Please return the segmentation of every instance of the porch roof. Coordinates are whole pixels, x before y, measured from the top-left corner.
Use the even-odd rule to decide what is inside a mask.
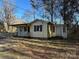
[[[23,24],[13,24],[9,26],[24,26],[31,25],[29,23],[25,23]]]

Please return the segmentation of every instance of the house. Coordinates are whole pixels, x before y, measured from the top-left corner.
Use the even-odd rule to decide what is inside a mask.
[[[12,33],[10,32],[15,33],[17,31],[17,27],[13,26],[9,26],[12,25],[23,24],[24,24],[26,23],[20,20],[13,20],[8,27],[7,32]],[[7,26],[6,25],[6,27],[7,27]]]
[[[64,26],[64,24],[57,24],[55,25],[56,29],[55,31],[56,35],[56,36],[60,36],[64,38],[67,38],[67,28],[68,27]]]
[[[65,26],[62,24],[58,24],[52,23],[48,21],[40,20],[36,20],[32,22],[31,21],[30,32],[31,37],[35,37],[48,38],[52,37],[61,36],[65,38],[67,37],[67,27],[63,27]]]
[[[41,20],[33,20],[35,21],[31,22],[30,31],[30,36],[33,37],[46,38],[48,38],[56,35],[55,34],[54,31],[55,33],[55,28],[53,23],[47,21]]]
[[[16,36],[27,37],[29,37],[29,30],[30,32],[29,24],[23,24],[25,23],[21,24],[16,24],[10,25],[17,28],[15,34],[16,32]]]
[[[67,27],[64,27],[63,24],[56,24],[48,21],[40,20],[36,19],[38,20],[35,20],[29,23],[17,24],[10,25],[16,27],[17,29],[16,35],[18,36],[27,37],[41,38],[49,38],[59,36],[61,36],[65,38],[67,37]]]

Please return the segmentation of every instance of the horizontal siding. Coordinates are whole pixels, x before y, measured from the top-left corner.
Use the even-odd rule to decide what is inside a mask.
[[[38,22],[33,23],[30,28],[30,36],[33,37],[45,38],[49,37],[47,35],[47,23],[43,22],[38,21],[40,22],[36,21]],[[34,25],[42,25],[42,32],[38,31],[34,32]]]

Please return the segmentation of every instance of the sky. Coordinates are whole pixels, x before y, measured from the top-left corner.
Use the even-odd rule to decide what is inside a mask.
[[[15,3],[16,1],[15,5],[16,3],[17,12],[18,13],[16,13],[18,17],[22,16],[26,10],[30,10],[32,8],[30,4],[29,0],[16,0]]]
[[[15,15],[17,18],[21,18],[24,14],[24,13],[32,10],[32,6],[30,4],[30,0],[10,0],[10,2],[12,5],[13,7],[14,5],[15,11]],[[2,6],[2,1],[4,0],[0,0],[0,9]]]
[[[17,3],[15,3],[17,7],[17,11],[16,16],[19,17],[23,16],[24,14],[24,12],[28,11],[26,12],[30,11],[34,10],[33,9],[31,5],[30,4],[30,0],[15,0],[15,2]],[[58,23],[62,23],[62,19],[61,21],[58,17],[56,20]],[[76,14],[78,21],[79,19],[79,15],[78,17],[79,13],[77,16]],[[36,16],[36,18],[41,18],[38,16]],[[31,21],[33,18],[32,16]],[[14,0],[13,0],[13,1],[14,1]]]
[[[29,22],[34,20],[34,16],[33,16],[34,14],[32,16],[28,16],[28,17],[26,16],[26,19],[24,17],[25,12],[27,15],[29,12],[32,14],[34,11],[30,3],[30,0],[10,0],[10,2],[12,4],[12,6],[14,6],[15,7],[15,14],[14,14],[18,19],[22,18],[21,20],[26,21],[26,22]],[[40,12],[36,12],[36,18],[41,18],[40,16],[38,16]],[[0,0],[0,9],[2,5],[1,5],[3,0]],[[60,22],[60,20],[59,19],[57,19],[58,22]],[[41,12],[43,12],[42,10]],[[30,11],[32,11],[30,12]],[[31,12],[32,12],[32,13]],[[37,14],[38,14],[38,15]]]
[[[34,15],[33,17],[34,13],[33,15],[34,12],[34,10],[31,5],[30,0],[14,0],[16,1],[12,0],[10,1],[12,2],[16,2],[14,3],[16,6],[15,5],[16,9],[16,13],[15,14],[17,18],[21,18],[22,16],[22,19],[28,22],[33,21],[34,20]],[[28,13],[33,14],[30,16],[26,16],[26,19],[23,19],[25,13],[28,14]],[[36,12],[36,16],[35,18],[40,18],[40,16],[37,16],[37,14],[40,12]]]
[[[27,19],[23,19],[24,15],[24,13],[27,13],[31,11],[32,13],[33,11],[33,9],[30,3],[30,0],[10,0],[10,1],[12,4],[15,8],[16,9],[15,12],[15,16],[18,18],[22,18],[22,20],[27,21],[32,21],[34,18],[34,16],[30,16],[32,17],[28,16]],[[55,20],[59,23],[62,22],[59,18]],[[1,5],[3,0],[0,0],[0,9],[2,5]],[[41,18],[38,16],[36,16],[36,18]],[[13,4],[14,4],[15,5],[13,5]],[[78,18],[79,20],[79,17]]]

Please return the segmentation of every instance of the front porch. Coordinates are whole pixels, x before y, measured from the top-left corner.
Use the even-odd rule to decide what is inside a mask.
[[[15,26],[17,28],[16,32],[14,36],[17,36],[22,37],[20,36],[25,37],[29,37],[30,35],[30,25],[28,24],[19,24],[15,25],[12,26]]]

